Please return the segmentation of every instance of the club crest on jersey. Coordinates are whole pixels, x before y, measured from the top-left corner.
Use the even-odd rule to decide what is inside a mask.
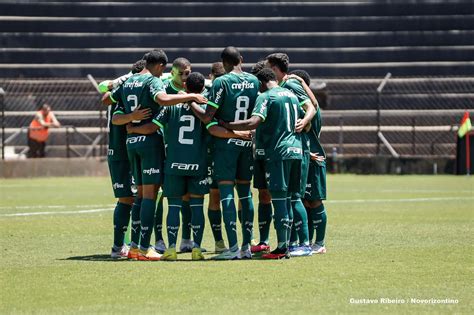
[[[231,86],[232,89],[237,90],[241,90],[243,91],[245,89],[252,89],[254,88],[254,84],[253,82],[249,82],[246,80],[240,83],[233,83]]]
[[[194,164],[178,163],[174,162],[171,164],[171,168],[174,169],[183,170],[187,171],[188,170],[195,171],[199,169],[199,164]]]
[[[234,138],[230,138],[227,143],[229,144],[233,144],[238,146],[247,147],[251,147],[252,145],[252,141],[248,141]]]

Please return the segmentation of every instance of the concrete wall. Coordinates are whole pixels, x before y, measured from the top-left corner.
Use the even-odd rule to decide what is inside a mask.
[[[44,158],[42,159],[10,160],[4,161],[0,161],[0,178],[30,177],[67,176],[109,176],[107,161],[103,159],[65,158]]]

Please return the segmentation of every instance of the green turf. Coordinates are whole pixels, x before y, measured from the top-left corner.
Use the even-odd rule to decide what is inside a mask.
[[[340,175],[329,177],[327,255],[277,261],[190,262],[189,255],[180,255],[184,262],[115,262],[108,259],[112,235],[112,211],[66,215],[61,212],[108,208],[114,203],[108,178],[60,178],[0,180],[0,251],[0,313],[144,313],[250,313],[316,313],[382,313],[473,313],[473,265],[474,178],[448,176],[370,176]],[[406,304],[353,305],[351,299],[406,299]],[[448,305],[431,305],[411,304],[409,298],[428,299],[457,299],[460,303]],[[213,248],[212,233],[207,225],[203,246],[209,249]],[[34,216],[6,216],[8,213],[53,212]]]

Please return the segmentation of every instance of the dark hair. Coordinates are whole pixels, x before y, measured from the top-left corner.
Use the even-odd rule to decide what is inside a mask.
[[[303,79],[306,84],[306,85],[310,86],[310,83],[311,81],[309,73],[306,71],[301,69],[297,69],[290,72],[290,74],[293,74],[298,76]]]
[[[132,66],[131,70],[132,74],[138,73],[142,71],[145,67],[146,65],[146,61],[142,59],[137,61],[132,65]]]
[[[241,56],[239,52],[236,48],[232,46],[228,46],[222,51],[221,56],[223,62],[234,65],[235,66],[241,63]]]
[[[250,71],[251,74],[255,75],[265,67],[265,60],[260,60],[253,66],[252,67]]]
[[[144,55],[144,58],[146,62],[146,67],[148,68],[157,64],[161,64],[166,65],[168,61],[167,55],[165,53],[162,49],[155,49]]]
[[[189,60],[185,58],[181,57],[174,59],[172,67],[179,68],[184,67],[191,66],[191,64]]]
[[[257,79],[263,83],[267,83],[270,81],[277,81],[276,75],[273,70],[272,70],[269,68],[264,68],[256,74]]]
[[[221,76],[225,74],[226,73],[222,62],[214,62],[211,67],[211,74],[216,78]]]
[[[287,54],[283,53],[274,53],[267,56],[266,59],[269,62],[271,66],[275,66],[279,68],[279,70],[285,73],[287,73],[289,68],[289,58]]]
[[[205,78],[201,73],[197,72],[193,72],[187,77],[186,84],[187,90],[192,93],[201,93],[204,87],[205,82]]]

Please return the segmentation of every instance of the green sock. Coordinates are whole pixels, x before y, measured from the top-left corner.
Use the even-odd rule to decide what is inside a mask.
[[[289,239],[289,245],[292,246],[297,246],[298,244],[298,234],[297,230],[298,226],[298,222],[296,221],[294,221],[291,227],[291,229]]]
[[[221,241],[223,239],[222,237],[221,212],[220,210],[215,210],[208,208],[208,217],[211,227],[215,242]]]
[[[163,240],[162,230],[163,224],[163,195],[161,195],[156,205],[155,218],[154,230],[155,238],[155,242],[157,242],[161,240]]]
[[[314,227],[316,231],[316,240],[315,244],[316,244],[320,246],[324,246],[325,242],[325,237],[327,221],[327,216],[324,204],[319,205],[321,206],[312,209],[312,218]]]
[[[130,218],[131,205],[126,204],[117,202],[114,212],[113,218],[114,230],[114,246],[117,248],[122,247],[124,243],[124,237],[127,230]]]
[[[182,201],[182,206],[181,210],[182,218],[182,239],[191,239],[191,222],[192,214],[189,201]]]
[[[182,205],[182,198],[168,198],[168,200],[167,228],[168,242],[169,248],[175,248],[176,246],[177,238],[179,229],[180,221],[180,212]]]
[[[140,214],[140,230],[141,228],[140,237],[140,249],[145,250],[149,249],[151,236],[153,230],[154,222],[154,216],[156,205],[156,199],[142,199]]]
[[[234,199],[234,185],[230,184],[218,184],[221,198],[221,202],[223,211],[223,219],[228,239],[229,247],[230,250],[234,251],[238,249],[237,237],[236,226],[236,221],[237,217]]]
[[[136,248],[139,246],[140,238],[140,212],[142,199],[140,198],[135,198],[134,202],[132,206],[131,215],[131,246]]]
[[[305,245],[309,245],[308,219],[306,211],[302,202],[301,198],[293,196],[292,199],[292,206],[294,214],[294,221],[295,231],[297,232],[300,244]]]
[[[201,244],[205,225],[205,220],[203,211],[203,207],[204,199],[202,198],[191,198],[189,203],[192,213],[191,219],[191,223],[193,234],[193,240],[197,247],[201,248]]]
[[[288,212],[287,203],[286,192],[281,192],[271,191],[272,198],[272,202],[274,210],[274,225],[276,230],[278,246],[276,246],[280,249],[287,249],[288,231],[289,226],[288,223]]]
[[[307,207],[305,207],[307,212],[308,222],[308,234],[310,242],[311,244],[314,237],[314,228],[313,221],[311,216],[312,210],[311,212],[311,208]]]
[[[288,218],[287,233],[287,240],[288,244],[291,236],[291,231],[293,224],[294,219],[293,210],[291,204],[291,197],[287,197],[286,205],[287,207]]]
[[[265,204],[259,203],[258,208],[259,233],[260,237],[260,243],[270,244],[269,243],[269,236],[270,226],[272,219],[272,207],[271,203],[269,204]]]
[[[242,242],[242,250],[246,250],[250,248],[250,244],[253,236],[254,207],[253,204],[250,183],[246,184],[237,184],[236,188],[242,208],[242,221],[241,221],[243,241]]]

